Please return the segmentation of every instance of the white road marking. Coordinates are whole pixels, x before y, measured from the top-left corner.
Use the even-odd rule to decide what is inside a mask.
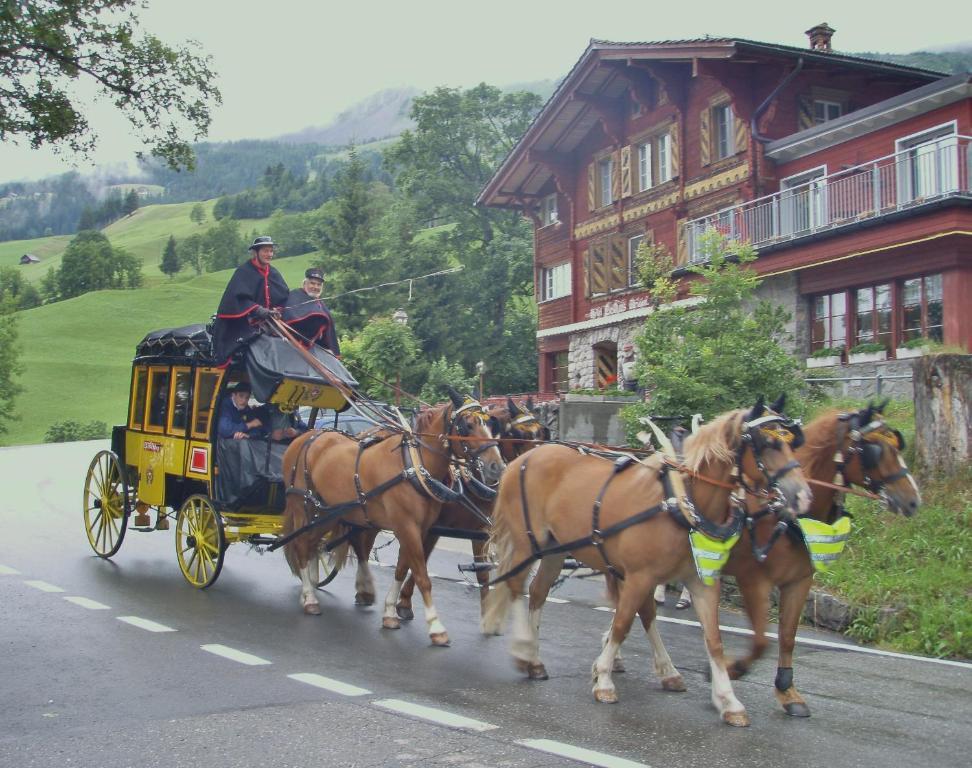
[[[599,752],[547,739],[527,739],[518,741],[515,743],[529,748],[602,768],[651,768],[647,764],[630,760]]]
[[[560,604],[567,604],[571,601],[565,599],[547,596],[546,601],[547,603]]]
[[[207,644],[201,646],[202,650],[249,666],[270,665],[272,662],[257,656],[220,644]]]
[[[108,610],[110,607],[104,604],[85,597],[77,596],[68,596],[63,598],[69,602],[90,610]]]
[[[0,575],[17,575],[21,572],[11,567],[3,565],[0,565]]]
[[[802,645],[871,655],[957,667],[967,669],[972,669],[972,663],[968,662],[913,655],[860,646],[851,645],[846,643],[825,640],[796,635],[795,642]],[[657,621],[661,622],[686,626],[701,627],[700,622],[693,620],[656,616]],[[720,625],[719,630],[728,634],[751,636],[755,633],[750,629],[739,627]],[[613,613],[615,609],[598,605],[594,610]],[[778,633],[766,631],[765,635],[771,639],[779,640]]]
[[[24,580],[24,584],[44,592],[53,593],[57,593],[64,592],[65,590],[57,586],[41,580]]]
[[[477,731],[495,730],[498,726],[442,710],[424,706],[396,699],[386,699],[371,702],[377,706],[390,710],[447,726]]]
[[[148,631],[157,633],[166,632],[174,632],[178,630],[153,621],[135,616],[117,616],[117,620]]]
[[[287,676],[291,679],[346,696],[359,696],[371,694],[370,690],[362,688],[313,673],[295,673]]]

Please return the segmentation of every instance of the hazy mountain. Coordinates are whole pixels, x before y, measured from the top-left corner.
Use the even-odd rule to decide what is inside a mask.
[[[277,137],[279,141],[287,143],[312,143],[335,146],[342,146],[351,143],[361,144],[398,135],[414,125],[408,116],[414,97],[421,93],[418,89],[409,87],[383,90],[362,100],[340,114],[326,126],[313,126]]]

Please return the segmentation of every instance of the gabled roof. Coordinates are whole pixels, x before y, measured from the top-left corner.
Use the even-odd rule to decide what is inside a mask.
[[[593,39],[479,195],[476,204],[502,207],[517,206],[518,195],[537,196],[552,176],[549,168],[538,160],[540,153],[554,151],[560,156],[569,155],[584,139],[600,118],[582,97],[618,98],[628,89],[627,81],[605,62],[649,61],[688,64],[700,59],[727,60],[738,58],[795,59],[846,69],[860,69],[902,80],[914,87],[945,77],[944,73],[837,53],[765,43],[738,38],[705,38],[644,42],[617,42]]]

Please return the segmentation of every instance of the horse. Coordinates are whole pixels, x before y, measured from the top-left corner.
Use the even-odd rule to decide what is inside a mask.
[[[364,528],[367,535],[353,536],[335,551],[335,563],[340,563],[353,545],[359,561],[358,595],[366,605],[374,601],[374,584],[367,569],[367,556],[378,529],[390,530],[400,543],[394,582],[385,599],[382,627],[395,630],[401,625],[394,609],[407,570],[411,570],[423,598],[431,644],[442,647],[449,644],[448,634],[434,607],[422,543],[449,491],[438,481],[448,473],[450,457],[477,458],[488,481],[497,481],[504,465],[495,440],[479,416],[456,395],[451,401],[420,414],[413,431],[387,426],[383,431],[358,439],[336,431],[309,432],[292,441],[283,458],[284,476],[291,478],[283,518],[286,561],[302,583],[300,602],[305,614],[320,614],[320,606],[314,592],[317,581],[312,575],[323,536],[341,526],[353,526],[352,533]],[[436,436],[434,441],[415,437],[419,434]]]
[[[684,682],[667,655],[654,624],[653,587],[675,578],[689,584],[703,629],[712,675],[712,701],[725,723],[738,726],[750,724],[746,710],[734,695],[727,672],[718,625],[718,587],[708,571],[706,585],[698,577],[688,530],[707,532],[713,549],[736,533],[739,524],[720,525],[728,511],[733,477],[774,494],[782,514],[794,515],[809,507],[810,491],[786,441],[789,432],[784,417],[765,409],[762,398],[752,408],[726,412],[686,441],[686,464],[691,476],[691,501],[681,491],[682,473],[673,471],[659,453],[638,462],[629,456],[612,461],[559,444],[545,444],[510,463],[501,479],[491,538],[499,555],[502,588],[492,589],[480,627],[485,634],[499,634],[512,604],[514,615],[512,653],[517,667],[532,679],[547,679],[547,672],[539,657],[539,630],[542,607],[551,586],[559,574],[567,551],[587,566],[617,578],[617,607],[609,634],[593,667],[595,701],[612,703],[619,700],[611,675],[614,658],[637,612],[655,650],[655,668],[665,690],[685,690]],[[521,601],[527,566],[535,560],[541,561],[529,591],[529,610]],[[601,490],[592,498],[591,488]]]
[[[550,440],[550,431],[533,416],[529,400],[524,408],[519,407],[509,396],[505,406],[493,406],[486,412],[489,427],[493,435],[500,439],[500,452],[505,462],[511,461],[541,441]],[[443,504],[435,527],[478,533],[486,530],[495,500],[495,487],[483,489],[469,475],[469,469],[459,468],[460,478],[471,491],[466,496],[466,503],[450,502]],[[397,615],[404,620],[411,620],[414,615],[411,602],[415,584],[411,573],[402,588],[396,608]],[[470,539],[474,563],[486,565],[489,561],[487,541],[484,537]],[[481,611],[488,593],[489,571],[485,566],[475,571],[479,589]],[[423,543],[427,560],[438,541],[440,535],[429,531]],[[475,513],[467,504],[474,505]]]
[[[797,627],[812,583],[815,570],[810,554],[798,527],[790,523],[778,528],[750,498],[750,521],[730,556],[724,572],[735,577],[754,633],[749,654],[730,663],[729,672],[733,680],[742,677],[763,654],[768,643],[765,635],[771,589],[779,588],[779,652],[774,692],[786,714],[797,717],[810,717],[810,709],[793,684],[793,652]],[[918,511],[921,501],[919,489],[900,454],[905,445],[901,433],[888,427],[880,415],[886,403],[846,414],[830,409],[804,427],[806,442],[794,452],[809,480],[826,483],[816,487],[812,504],[806,517],[832,524],[845,515],[840,486],[860,486],[878,494],[891,510],[910,517]]]

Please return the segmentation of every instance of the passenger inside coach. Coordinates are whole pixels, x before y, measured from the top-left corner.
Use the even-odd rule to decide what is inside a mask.
[[[229,398],[223,400],[220,410],[217,428],[218,437],[226,439],[267,439],[268,432],[263,421],[249,405],[251,390],[249,383],[244,381],[238,381],[227,384],[226,391],[230,394]]]

